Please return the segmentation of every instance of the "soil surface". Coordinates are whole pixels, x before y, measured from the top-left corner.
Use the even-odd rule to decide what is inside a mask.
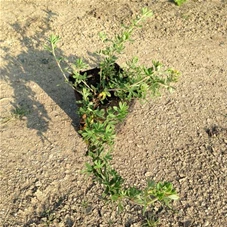
[[[119,60],[119,64],[134,56],[138,56],[141,63],[150,66],[152,60],[157,60],[180,71],[181,77],[174,93],[164,93],[161,97],[149,100],[145,103],[136,102],[133,110],[129,115],[116,140],[112,163],[125,180],[125,185],[134,185],[140,188],[145,186],[147,178],[173,182],[181,198],[173,204],[173,210],[166,209],[149,211],[146,215],[151,219],[160,218],[157,226],[168,227],[225,227],[227,222],[227,196],[226,192],[227,152],[227,0],[189,0],[180,7],[167,0],[58,0],[51,1],[38,0],[0,0],[1,10],[1,63],[1,93],[0,98],[1,112],[0,207],[0,226],[8,227],[29,226],[73,227],[86,226],[116,226],[137,227],[145,224],[141,209],[133,204],[126,204],[124,212],[119,213],[115,206],[103,202],[100,198],[102,190],[98,184],[92,184],[92,179],[81,172],[89,158],[85,156],[86,146],[75,129],[77,121],[74,91],[66,84],[51,55],[43,48],[47,38],[52,34],[60,35],[59,54],[71,60],[77,57],[84,57],[92,68],[96,66],[97,60],[93,52],[99,50],[103,45],[96,34],[101,31],[106,31],[111,37],[118,31],[122,23],[127,24],[145,5],[154,11],[154,16],[145,23],[142,29],[135,33],[133,43],[128,44],[124,54]]]

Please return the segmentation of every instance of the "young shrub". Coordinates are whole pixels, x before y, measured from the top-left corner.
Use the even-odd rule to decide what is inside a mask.
[[[82,59],[77,59],[70,69],[68,78],[61,66],[61,58],[57,58],[56,53],[56,45],[60,37],[52,35],[49,40],[49,46],[45,46],[53,55],[65,79],[72,86],[80,100],[76,100],[79,107],[78,113],[81,118],[81,126],[79,132],[87,144],[87,153],[92,159],[92,163],[86,163],[86,172],[93,175],[94,179],[103,186],[103,197],[108,200],[117,203],[121,209],[125,200],[129,200],[143,207],[144,212],[150,207],[155,205],[157,201],[164,205],[169,206],[170,202],[178,199],[177,193],[170,182],[158,182],[148,181],[147,186],[144,190],[133,187],[124,187],[124,180],[110,164],[112,158],[111,153],[113,149],[114,139],[116,135],[115,129],[117,124],[125,119],[131,102],[136,99],[145,99],[149,95],[153,96],[159,94],[162,88],[170,90],[173,89],[172,83],[177,81],[179,73],[171,68],[165,69],[160,62],[153,61],[150,67],[143,66],[138,64],[138,59],[134,57],[121,66],[117,65],[118,56],[124,52],[126,41],[131,41],[131,37],[134,31],[140,27],[141,22],[152,16],[152,12],[146,8],[143,8],[140,15],[133,20],[129,26],[125,26],[112,40],[104,33],[100,33],[101,40],[106,43],[106,47],[98,52],[100,61],[97,68],[84,71],[87,66]]]

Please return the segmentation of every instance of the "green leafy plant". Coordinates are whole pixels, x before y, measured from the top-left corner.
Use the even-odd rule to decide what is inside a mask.
[[[145,7],[139,16],[132,20],[131,25],[125,26],[112,40],[104,33],[99,34],[102,41],[106,44],[105,48],[97,52],[101,59],[96,70],[98,73],[98,78],[94,78],[88,71],[81,71],[88,67],[80,57],[72,64],[68,63],[67,71],[72,79],[70,81],[61,66],[62,58],[58,58],[56,52],[56,47],[59,37],[52,35],[49,40],[49,44],[45,48],[52,53],[65,79],[80,96],[80,100],[76,100],[79,107],[78,113],[81,118],[82,127],[80,128],[79,133],[83,138],[87,144],[88,154],[91,157],[92,163],[86,163],[86,172],[92,175],[95,181],[99,182],[103,188],[103,198],[109,201],[116,202],[121,210],[123,206],[125,199],[142,206],[144,211],[158,202],[169,207],[171,201],[179,199],[177,194],[171,183],[165,182],[158,182],[148,181],[147,186],[144,190],[124,185],[124,180],[110,164],[112,157],[113,146],[116,135],[116,129],[117,124],[126,118],[130,104],[133,100],[138,99],[142,100],[147,98],[148,95],[159,95],[162,88],[173,90],[172,83],[177,81],[179,74],[176,70],[169,68],[166,69],[160,62],[154,61],[150,67],[138,64],[138,58],[134,57],[130,60],[120,67],[117,63],[119,55],[123,53],[127,41],[132,41],[131,37],[134,31],[141,26],[141,22],[152,16],[152,12]],[[112,99],[118,102],[113,105],[110,105]]]

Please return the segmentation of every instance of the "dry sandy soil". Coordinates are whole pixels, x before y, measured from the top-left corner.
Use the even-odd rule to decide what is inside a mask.
[[[117,136],[112,163],[124,178],[126,185],[134,185],[143,189],[147,178],[173,182],[181,199],[173,204],[173,210],[152,210],[146,214],[150,219],[159,217],[159,225],[165,227],[225,227],[227,222],[227,196],[226,192],[227,152],[227,0],[216,0],[196,1],[190,0],[179,8],[168,0],[55,0],[51,1],[39,0],[1,0],[1,64],[1,94],[0,98],[1,110],[0,211],[0,225],[5,227],[32,226],[72,227],[79,226],[143,226],[144,222],[140,208],[128,203],[123,213],[118,213],[115,206],[104,204],[100,197],[102,190],[98,184],[92,184],[92,179],[80,172],[89,158],[85,156],[86,147],[74,127],[77,121],[75,100],[73,90],[66,84],[51,55],[43,48],[47,37],[51,34],[58,34],[61,38],[59,53],[69,59],[85,57],[92,68],[98,62],[93,52],[103,47],[96,33],[103,31],[111,35],[115,34],[122,23],[126,23],[145,6],[153,10],[154,16],[144,24],[143,28],[135,34],[133,43],[128,44],[124,55],[120,58],[119,63],[135,55],[139,57],[141,64],[150,65],[153,58],[180,71],[181,77],[173,94],[165,93],[159,98],[151,99],[145,104],[137,102]]]

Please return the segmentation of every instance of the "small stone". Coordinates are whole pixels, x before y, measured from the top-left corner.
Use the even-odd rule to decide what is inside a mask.
[[[182,223],[184,227],[190,227],[191,223],[191,222],[192,221],[188,220]]]
[[[65,223],[67,227],[72,227],[74,225],[74,221],[70,218],[72,217],[67,216],[69,217],[66,217],[66,223]]]
[[[146,171],[145,176],[148,177],[152,176],[152,172],[147,172]]]
[[[35,184],[36,187],[38,187],[42,186],[42,183],[39,181],[38,180]]]
[[[57,224],[59,225],[57,226],[61,227],[65,227],[65,224],[62,222],[61,222]]]
[[[92,210],[92,206],[88,206],[86,209],[86,213],[89,214]]]
[[[35,195],[37,198],[37,199],[41,201],[42,200],[44,195],[43,196],[43,192],[38,189],[35,193]]]
[[[181,177],[183,178],[179,179],[179,183],[182,184],[186,179],[186,177]]]

